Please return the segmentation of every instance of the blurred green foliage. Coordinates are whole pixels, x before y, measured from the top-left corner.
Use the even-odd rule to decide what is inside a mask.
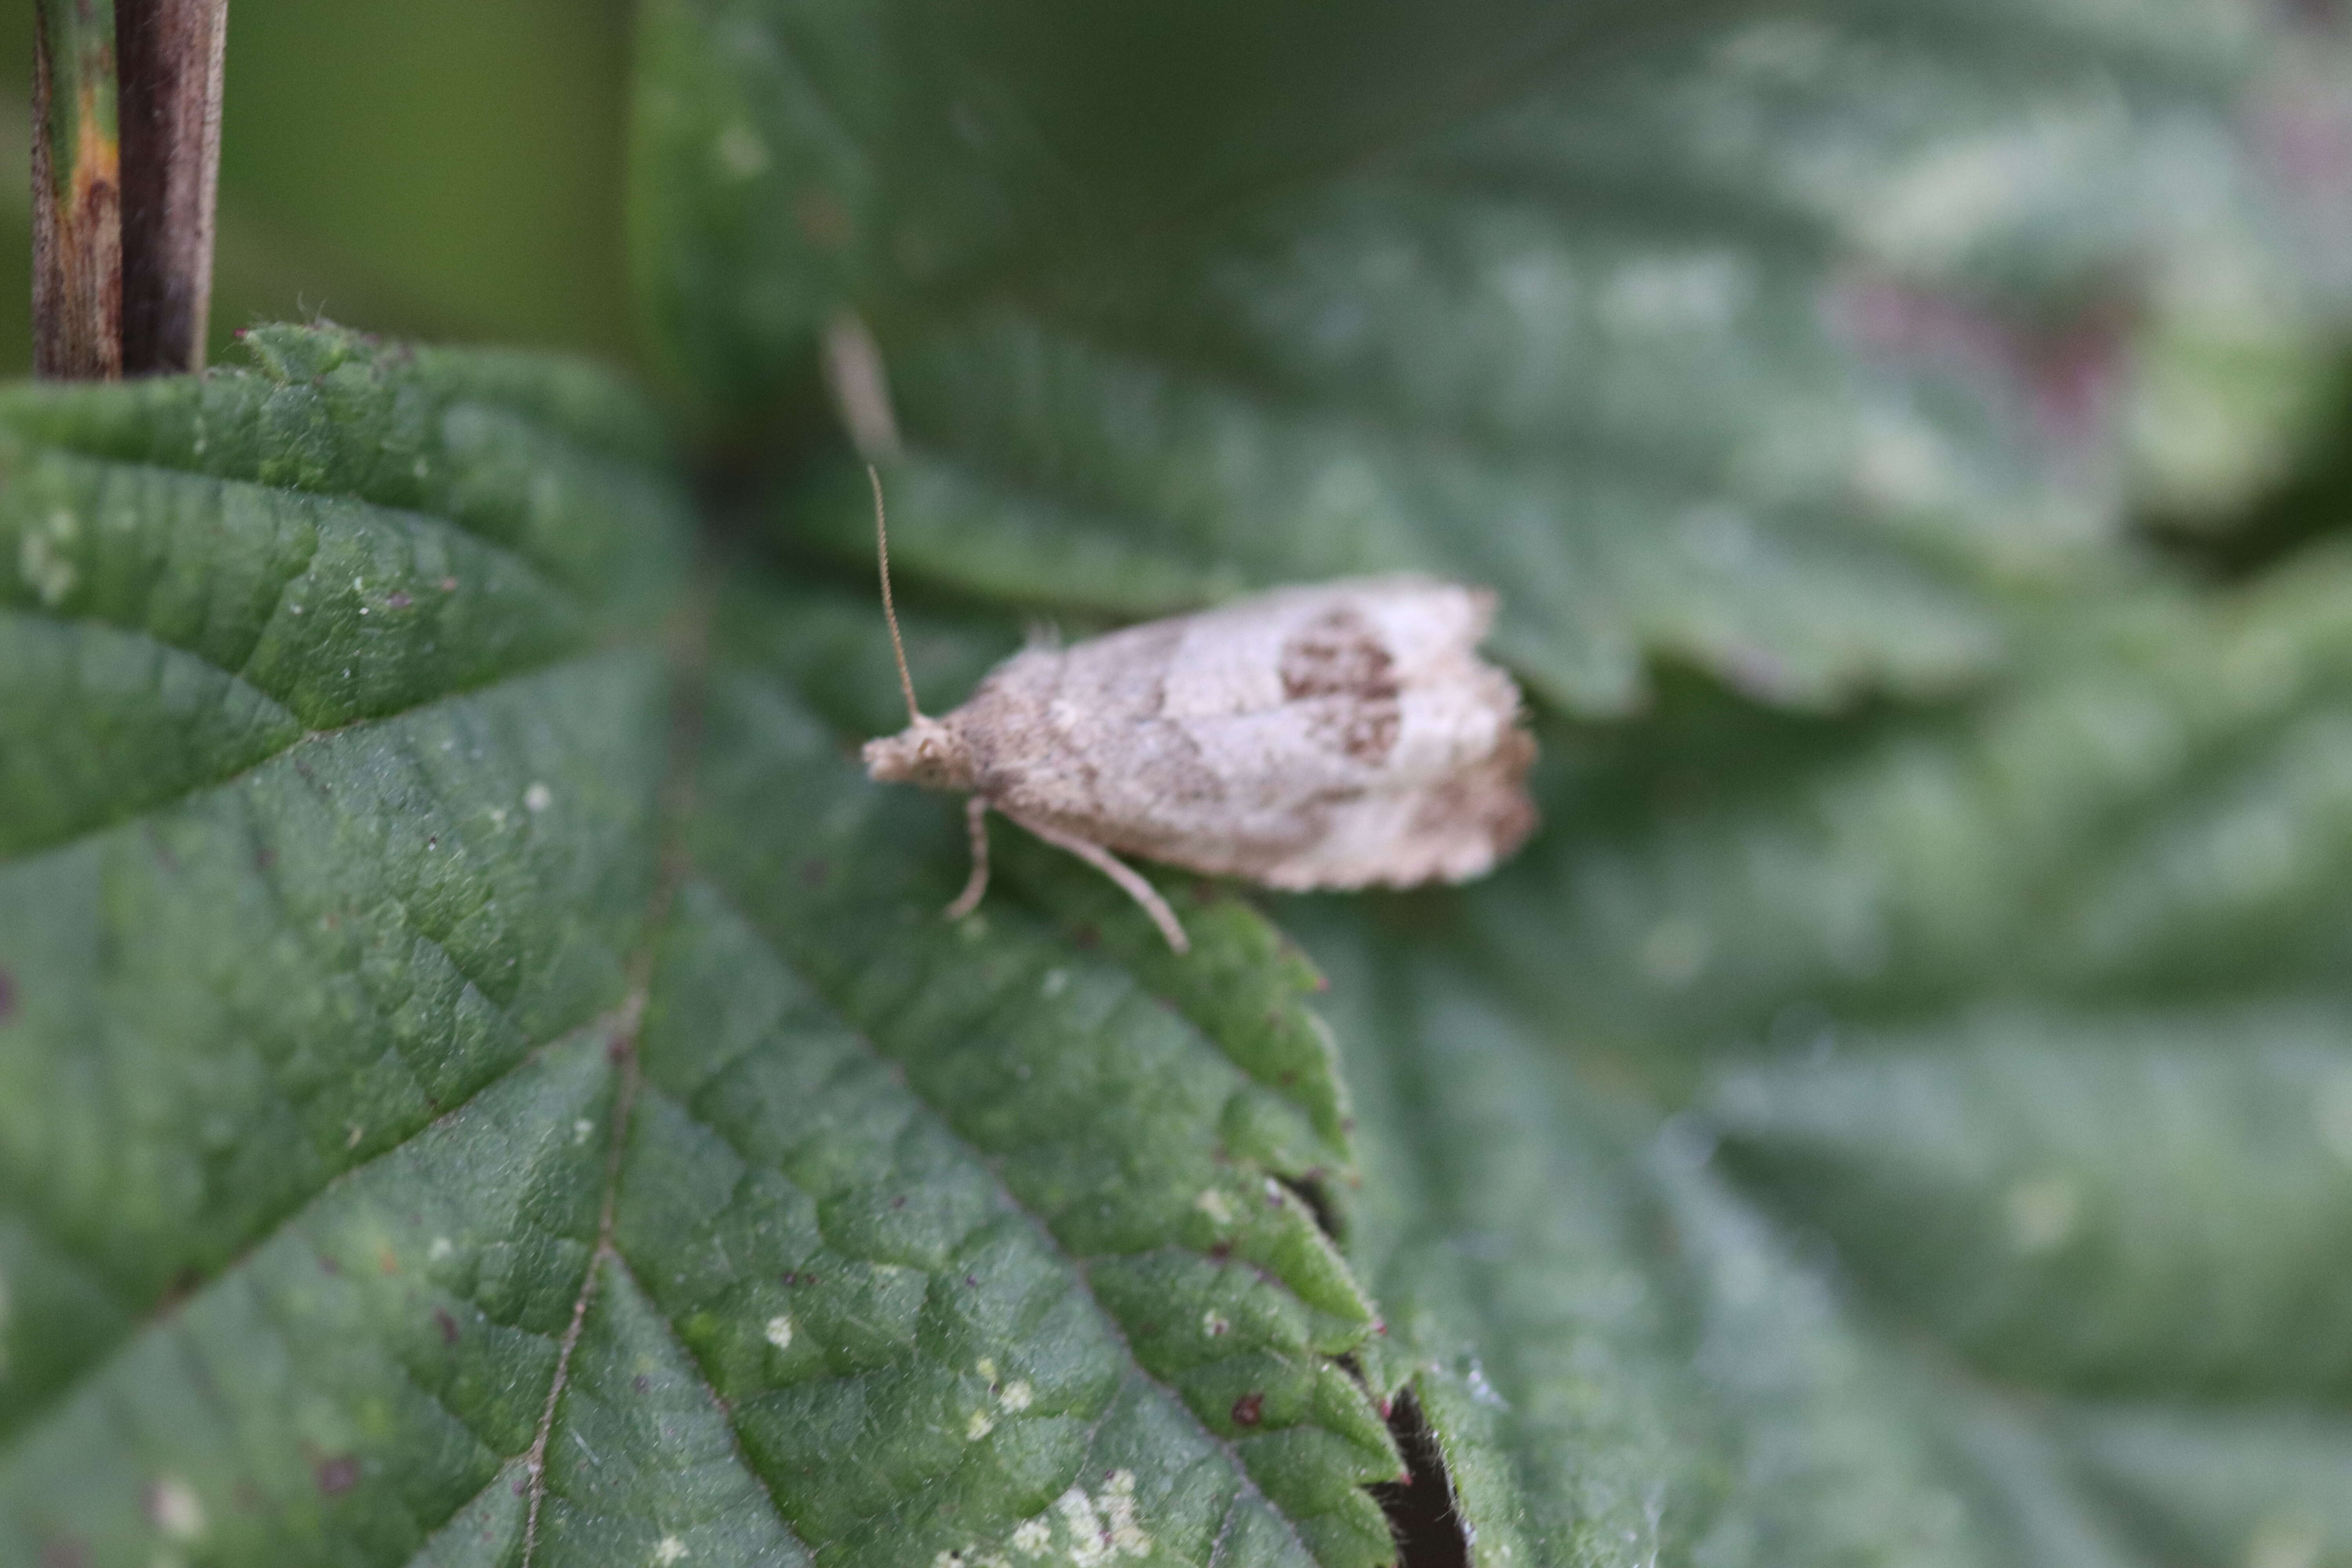
[[[215,353],[238,327],[321,313],[382,331],[566,347],[625,360],[634,351],[620,242],[620,177],[630,7],[625,0],[236,0],[230,16],[214,331]],[[9,6],[0,31],[0,375],[29,368],[27,153],[33,6]]]

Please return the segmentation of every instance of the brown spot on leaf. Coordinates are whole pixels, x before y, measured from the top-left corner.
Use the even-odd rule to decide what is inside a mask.
[[[823,889],[830,879],[831,870],[829,860],[820,856],[804,861],[798,869],[803,882],[813,889]]]
[[[395,591],[387,596],[386,603],[388,606],[396,609],[404,609],[410,606],[413,602],[411,597],[406,592]]]
[[[1232,1419],[1238,1426],[1248,1427],[1259,1426],[1263,1416],[1264,1395],[1262,1392],[1253,1391],[1244,1394],[1235,1401],[1231,1411]]]
[[[432,1314],[445,1344],[457,1345],[461,1336],[460,1327],[453,1316],[446,1309],[436,1308]]]
[[[324,1495],[334,1496],[348,1492],[359,1483],[361,1469],[358,1459],[354,1456],[341,1455],[320,1458],[314,1466],[314,1479],[319,1490]]]
[[[651,1381],[647,1375],[641,1373],[635,1376],[632,1381],[633,1391],[640,1394],[649,1394],[651,1387]]]
[[[438,588],[445,593],[454,593],[459,585],[457,578],[452,576],[446,576],[439,581]]]
[[[48,1539],[41,1547],[40,1568],[88,1568],[89,1558],[87,1548],[75,1538],[59,1536]]]

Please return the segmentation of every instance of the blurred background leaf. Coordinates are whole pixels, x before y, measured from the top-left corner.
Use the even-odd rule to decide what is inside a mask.
[[[403,0],[403,4],[239,0],[230,13],[213,336],[215,353],[234,330],[258,322],[326,315],[377,331],[575,348],[616,360],[630,358],[634,340],[620,239],[620,184],[630,6],[627,0]],[[28,132],[33,7],[25,4],[0,16],[0,376],[29,370]]]

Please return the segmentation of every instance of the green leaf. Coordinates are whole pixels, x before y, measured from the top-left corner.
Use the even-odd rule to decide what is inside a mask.
[[[2339,1398],[2352,1384],[2352,1300],[2310,1261],[2331,1251],[2352,1207],[2352,1062],[2340,1007],[2068,1018],[1998,1012],[1963,1026],[1887,1038],[1842,1032],[1827,1060],[1730,1070],[1706,1102],[1747,1185],[1826,1233],[1858,1285],[1890,1313],[1922,1325],[1993,1377],[2084,1394],[2247,1400]]]
[[[1918,1418],[1944,1447],[1948,1468],[2026,1561],[2093,1563],[2340,1560],[2346,1549],[2344,1440],[2326,1414],[2340,1405],[2347,1362],[2345,1306],[2330,1264],[2347,1200],[2347,1061],[2339,1006],[2273,1003],[2264,1007],[2087,1015],[2009,1008],[1900,1035],[1840,1029],[1810,1055],[1724,1068],[1703,1099],[1726,1172],[1834,1262],[1861,1321],[1902,1353],[1936,1397]]]
[[[964,850],[944,803],[872,787],[845,758],[811,658],[841,640],[832,602],[694,560],[657,436],[624,393],[576,365],[385,345],[327,327],[257,332],[257,368],[187,381],[10,391],[0,403],[13,634],[119,679],[110,705],[70,694],[0,745],[0,1562],[421,1563],[897,1562],[1051,1551],[1076,1560],[1378,1564],[1392,1554],[1371,1483],[1394,1479],[1400,1457],[1353,1363],[1375,1317],[1323,1222],[1355,1168],[1328,1033],[1304,1007],[1316,976],[1259,916],[1219,894],[1178,892],[1198,947],[1188,966],[1154,951],[1144,919],[1058,864],[1013,852],[985,910],[952,927],[938,918]],[[230,745],[222,717],[280,715]]]
[[[2152,1559],[2272,1562],[2294,1557],[2330,1567],[2352,1560],[2352,1523],[2344,1480],[2352,1471],[2352,1447],[2340,1417],[2286,1409],[2226,1416],[2158,1408],[2095,1407],[2068,1419],[2072,1460],[2089,1489],[2135,1517],[2142,1547]]]
[[[2235,405],[2162,342],[2269,343],[2267,387],[2293,386],[2307,290],[2231,117],[2268,39],[2219,14],[2149,7],[1907,7],[1860,3],[1688,27],[1677,13],[1481,5],[1437,27],[1405,7],[1324,18],[1311,7],[1150,7],[1103,22],[1069,8],[815,11],[767,0],[667,0],[646,10],[634,199],[641,279],[678,365],[724,410],[801,395],[822,324],[849,308],[875,329],[906,444],[889,476],[901,569],[997,600],[1134,617],[1276,582],[1377,570],[1423,569],[1506,589],[1496,644],[1546,699],[1590,714],[1635,706],[1653,656],[1696,664],[1762,699],[1818,707],[1870,689],[1940,691],[1980,674],[2004,654],[2007,584],[2071,579],[2113,550],[2121,447],[2135,419],[2168,460],[2220,453],[2168,489],[2226,499],[2273,471],[2289,412]],[[871,550],[856,476],[845,471],[799,494],[778,516],[791,539],[862,562]],[[2126,335],[2082,302],[2126,275],[2165,279],[2148,310],[2148,384],[2105,396],[2128,358]]]
[[[1743,1034],[1801,1050],[1828,1020],[1918,1016],[1977,994],[2030,989],[2084,1000],[2173,998],[2333,986],[2341,956],[2341,870],[2352,845],[2341,762],[2352,647],[2343,555],[2325,550],[2228,595],[2127,595],[2036,632],[2019,679],[1969,704],[1840,726],[1734,724],[1696,703],[1630,737],[1559,733],[1544,799],[1550,818],[1592,823],[1587,835],[1554,835],[1460,904],[1483,962],[1559,1027],[1607,1050],[1675,1039],[1697,1047]]]
[[[1388,1331],[1372,1368],[1429,1422],[1478,1564],[1714,1562],[1990,1563],[2000,1561],[1997,1521],[1966,1494],[1929,1417],[1939,1395],[1904,1358],[1852,1319],[1818,1271],[1706,1165],[1706,1139],[1570,1069],[1467,974],[1401,931],[1382,931],[1328,905],[1287,909],[1333,976],[1333,1011],[1359,1099],[1366,1180],[1351,1250],[1385,1305]]]

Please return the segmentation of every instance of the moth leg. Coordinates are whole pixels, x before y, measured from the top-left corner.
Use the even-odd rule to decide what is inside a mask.
[[[1099,846],[1020,817],[1012,817],[1015,823],[1045,842],[1079,858],[1107,876],[1141,907],[1158,927],[1172,950],[1179,954],[1189,953],[1189,941],[1173,911],[1147,879]]]
[[[973,795],[966,800],[966,816],[971,847],[971,868],[964,889],[944,909],[945,917],[950,920],[960,919],[971,913],[982,900],[990,879],[989,846],[984,820],[990,805],[982,796]]]

